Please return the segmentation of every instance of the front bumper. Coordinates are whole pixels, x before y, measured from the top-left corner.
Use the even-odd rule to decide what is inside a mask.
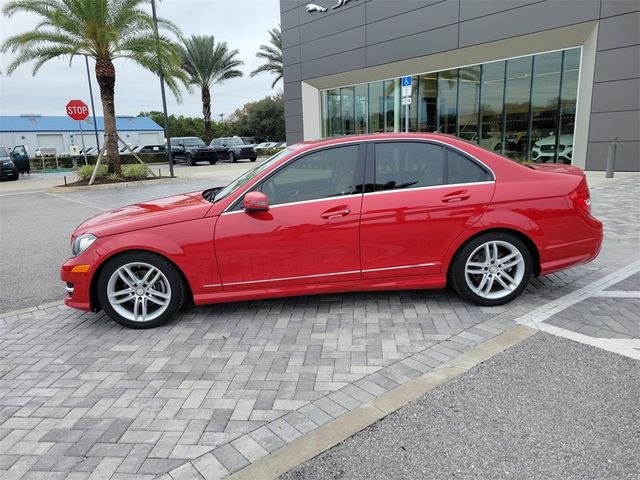
[[[91,283],[95,270],[97,259],[93,260],[91,256],[82,254],[80,257],[70,258],[62,265],[60,272],[60,278],[65,284],[66,293],[64,299],[64,303],[70,307],[86,311],[91,311],[95,310],[94,306],[91,302]]]
[[[5,167],[4,168],[0,168],[0,178],[5,179],[13,178],[18,175],[19,175],[18,169],[14,167],[9,168]]]

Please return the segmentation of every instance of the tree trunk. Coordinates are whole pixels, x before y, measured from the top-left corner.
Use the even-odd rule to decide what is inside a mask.
[[[115,112],[114,97],[114,90],[116,77],[114,65],[110,59],[97,59],[95,68],[97,81],[100,89],[100,94],[104,118],[104,126],[108,172],[117,174],[121,174],[121,163],[118,146]]]
[[[211,99],[209,87],[208,85],[203,85],[201,89],[202,103],[203,107],[204,127],[204,140],[207,144],[211,141],[213,136],[211,124]]]

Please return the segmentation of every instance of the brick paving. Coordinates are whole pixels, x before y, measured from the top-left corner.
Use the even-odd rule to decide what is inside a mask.
[[[126,330],[101,314],[82,313],[60,306],[0,317],[0,478],[174,478],[222,478],[285,444],[510,328],[519,317],[621,268],[638,255],[637,184],[624,181],[612,186],[593,190],[594,210],[606,222],[606,241],[601,256],[591,264],[532,281],[523,297],[504,307],[482,308],[467,304],[450,291],[368,293],[313,296],[197,307],[183,312],[177,321],[153,330]],[[590,299],[560,313],[572,328],[632,336],[639,300],[633,297]],[[614,323],[604,319],[625,317],[629,321]]]

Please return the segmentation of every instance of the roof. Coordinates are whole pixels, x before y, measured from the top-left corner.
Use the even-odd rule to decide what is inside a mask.
[[[75,132],[79,130],[78,122],[67,116],[56,116],[23,115],[19,116],[0,116],[0,132]],[[118,131],[162,131],[163,129],[149,117],[126,117],[116,117],[116,127]],[[82,124],[83,129],[88,131],[93,130],[93,117],[89,116]],[[104,130],[104,121],[103,117],[96,117],[98,130]]]

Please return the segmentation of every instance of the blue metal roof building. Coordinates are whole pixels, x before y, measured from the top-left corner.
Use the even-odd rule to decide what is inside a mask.
[[[81,122],[76,121],[66,116],[19,115],[21,116],[0,116],[0,145],[10,148],[17,145],[25,145],[30,154],[41,148],[54,149],[59,156],[70,151],[71,146],[97,147],[92,116]],[[116,127],[120,138],[132,147],[140,145],[159,145],[164,143],[164,133],[162,128],[149,117],[118,116],[116,120]],[[104,117],[96,117],[100,147],[103,143],[104,133]],[[82,128],[82,134],[80,130],[80,123]]]
[[[74,132],[79,130],[78,122],[67,116],[56,116],[23,115],[19,116],[0,116],[0,132],[61,132],[70,131]],[[162,127],[157,124],[149,117],[127,117],[116,117],[116,127],[118,131],[162,131]],[[89,116],[82,124],[83,130],[94,130],[93,117]],[[98,131],[104,131],[104,117],[96,117]]]

